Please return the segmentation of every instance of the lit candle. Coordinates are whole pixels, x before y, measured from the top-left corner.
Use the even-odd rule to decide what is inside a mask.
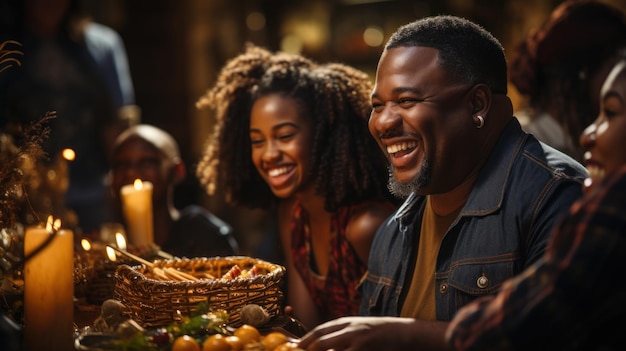
[[[54,224],[56,231],[53,238],[44,248],[27,260],[24,269],[24,339],[26,350],[73,350],[73,324],[74,306],[73,302],[74,288],[73,271],[74,267],[73,238],[73,231],[60,229],[60,221]],[[29,255],[53,235],[53,225],[50,217],[46,226],[30,227],[25,231],[24,248],[25,256]]]
[[[127,224],[128,238],[130,243],[136,245],[148,245],[153,243],[153,224],[152,201],[152,193],[153,185],[149,182],[143,182],[138,179],[131,185],[126,185],[121,188],[121,195],[123,211]]]

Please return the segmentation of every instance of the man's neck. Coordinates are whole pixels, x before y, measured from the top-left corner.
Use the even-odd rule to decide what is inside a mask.
[[[445,193],[430,195],[431,206],[435,214],[441,216],[445,216],[457,210],[465,204],[471,192],[478,174],[478,172],[474,172],[465,180],[459,185],[450,191]]]

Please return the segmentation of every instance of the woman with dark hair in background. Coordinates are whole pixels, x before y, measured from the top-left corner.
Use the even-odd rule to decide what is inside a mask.
[[[524,129],[542,141],[582,161],[582,151],[577,139],[584,127],[590,124],[599,109],[598,99],[601,86],[609,71],[618,59],[616,54],[619,49],[626,44],[626,18],[620,10],[602,2],[582,0],[569,0],[556,7],[546,22],[519,44],[509,66],[510,80],[520,93],[527,98],[527,106],[516,113]]]

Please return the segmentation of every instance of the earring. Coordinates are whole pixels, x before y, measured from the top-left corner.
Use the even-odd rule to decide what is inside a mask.
[[[481,129],[484,125],[485,123],[484,118],[485,117],[478,115],[474,117],[474,122],[476,123],[476,127],[477,129]]]

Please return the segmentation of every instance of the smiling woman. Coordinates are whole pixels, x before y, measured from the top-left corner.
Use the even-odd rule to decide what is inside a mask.
[[[288,285],[287,299],[294,316],[310,327],[330,318],[357,313],[361,297],[355,288],[365,272],[371,243],[376,230],[394,209],[385,185],[387,179],[386,160],[367,131],[367,121],[371,109],[368,102],[372,84],[365,73],[341,64],[318,64],[302,56],[271,52],[250,45],[245,52],[231,60],[222,70],[215,86],[197,103],[201,107],[210,107],[216,110],[218,123],[198,168],[198,175],[211,194],[217,186],[222,186],[231,204],[253,207],[276,207],[282,247],[285,253]]]
[[[295,193],[313,185],[310,181],[313,139],[310,131],[313,130],[312,119],[296,99],[276,94],[260,97],[253,105],[250,120],[250,135],[252,147],[252,158],[257,170],[267,183],[275,195],[280,198],[288,198]]]
[[[585,185],[588,190],[601,182],[606,175],[614,172],[620,167],[626,164],[626,62],[626,58],[622,58],[611,72],[602,88],[600,104],[600,113],[597,119],[585,129],[580,138],[580,144],[587,150],[584,155],[584,159],[591,176],[585,181]]]

